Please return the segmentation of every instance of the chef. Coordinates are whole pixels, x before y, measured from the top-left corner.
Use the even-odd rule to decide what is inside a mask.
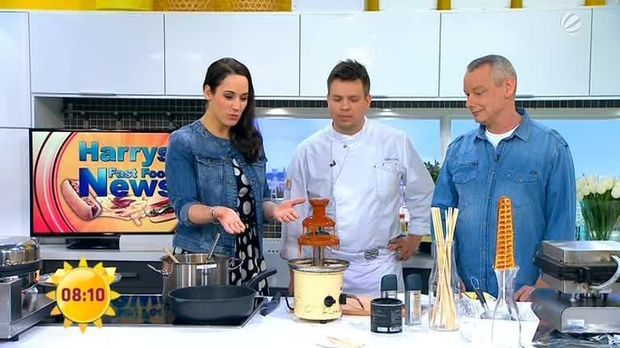
[[[326,257],[348,260],[350,265],[344,275],[343,291],[355,295],[378,297],[380,293],[380,282],[383,275],[394,274],[398,277],[399,290],[404,287],[402,277],[402,262],[416,252],[423,234],[428,234],[430,230],[430,206],[434,184],[425,166],[404,132],[365,117],[371,103],[369,76],[364,66],[356,61],[347,60],[337,64],[327,79],[328,92],[327,101],[332,124],[307,138],[298,146],[288,166],[285,198],[329,198],[328,215],[336,220],[336,232],[340,240],[340,248],[326,250]],[[293,223],[283,225],[280,255],[286,260],[300,257],[298,249],[298,239],[302,232],[302,218]],[[399,208],[403,201],[410,212],[409,235],[403,236],[400,231]],[[309,203],[295,207],[301,218],[311,213]]]

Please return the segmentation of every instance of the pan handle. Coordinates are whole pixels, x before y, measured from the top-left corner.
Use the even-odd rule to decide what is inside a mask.
[[[150,264],[147,264],[147,267],[164,277],[168,277],[170,274],[161,270],[160,270],[156,268]]]
[[[254,277],[250,280],[243,284],[242,285],[246,287],[251,288],[256,290],[259,282],[277,273],[276,269],[272,267],[271,267],[267,269],[266,270],[259,273]]]

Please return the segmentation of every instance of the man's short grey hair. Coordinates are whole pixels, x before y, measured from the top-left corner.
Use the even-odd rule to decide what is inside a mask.
[[[479,68],[483,66],[488,64],[492,71],[493,76],[497,85],[500,85],[504,80],[508,78],[512,78],[517,79],[516,71],[510,61],[506,58],[500,55],[488,55],[476,59],[469,63],[467,67],[467,72],[470,73]]]

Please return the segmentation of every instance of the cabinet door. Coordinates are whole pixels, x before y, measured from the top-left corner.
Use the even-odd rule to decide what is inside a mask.
[[[32,90],[36,93],[53,93],[127,95],[160,95],[164,93],[163,36],[163,14],[101,13],[31,13],[31,24]]]
[[[620,95],[620,7],[612,7],[614,8],[593,9],[592,38],[591,84],[590,95]]]
[[[30,127],[31,123],[29,56],[28,35],[28,14],[15,12],[0,12],[0,127]]]
[[[2,184],[2,199],[0,201],[0,221],[2,221],[2,229],[0,229],[0,235],[25,236],[29,236],[30,226],[30,211],[29,158],[29,131],[26,129],[12,129],[0,128],[0,149],[4,149],[3,156],[3,162],[6,167],[0,173],[0,181]]]
[[[501,54],[512,62],[516,70],[518,78],[517,94],[539,96],[585,96],[589,94],[589,76],[591,17],[591,9],[571,9],[569,10],[509,10],[493,12],[454,12],[442,14],[441,42],[440,95],[444,97],[463,96],[463,79],[467,64],[474,59],[489,54]]]
[[[202,86],[208,66],[213,62],[224,57],[233,57],[246,65],[251,72],[256,96],[299,96],[299,45],[299,16],[290,14],[166,14],[165,40],[166,44],[166,95],[177,95],[198,96],[202,95]]]
[[[406,97],[438,97],[439,53],[439,14],[434,12],[399,14],[371,13],[344,15],[301,15],[301,96],[325,96],[327,92],[326,80],[330,72],[339,61],[346,59],[354,59],[365,65],[369,73],[371,82],[371,94],[375,96]]]

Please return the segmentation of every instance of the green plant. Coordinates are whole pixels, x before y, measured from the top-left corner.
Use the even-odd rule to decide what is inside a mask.
[[[436,182],[440,172],[441,167],[440,163],[435,160],[434,159],[434,163],[431,163],[431,161],[425,162],[424,163],[432,178],[433,182]]]

